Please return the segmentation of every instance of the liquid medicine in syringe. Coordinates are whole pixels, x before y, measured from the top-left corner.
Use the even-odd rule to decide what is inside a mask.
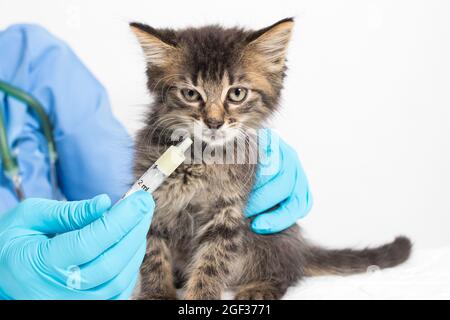
[[[185,159],[184,153],[190,146],[193,142],[189,137],[180,142],[178,145],[169,147],[147,171],[143,174],[123,196],[121,200],[127,197],[138,190],[143,190],[152,194],[164,181]]]

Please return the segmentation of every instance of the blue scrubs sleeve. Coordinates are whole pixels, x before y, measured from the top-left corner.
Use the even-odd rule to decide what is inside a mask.
[[[124,128],[112,114],[106,90],[81,62],[67,44],[53,36],[43,28],[35,25],[14,25],[0,33],[0,78],[30,93],[41,102],[51,120],[59,158],[57,169],[60,190],[68,200],[86,199],[100,193],[107,193],[114,201],[118,199],[132,180],[131,169],[132,141]],[[24,180],[24,188],[27,196],[49,197],[51,193],[49,189],[49,174],[48,155],[45,142],[38,123],[27,108],[9,98],[0,95],[6,105],[5,116],[7,123],[8,141],[12,149],[17,150],[18,158]],[[4,188],[0,193],[2,201],[11,195]],[[6,183],[0,183],[3,188]]]

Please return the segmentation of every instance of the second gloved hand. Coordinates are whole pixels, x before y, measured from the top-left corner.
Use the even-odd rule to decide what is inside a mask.
[[[146,238],[154,208],[154,201],[148,193],[140,191],[128,197],[112,208],[110,199],[104,194],[91,200],[74,202],[62,202],[40,199],[28,199],[10,211],[0,215],[0,298],[9,299],[125,299],[130,296],[137,280],[138,272],[146,250]]]
[[[246,212],[246,217],[254,217],[251,226],[252,230],[259,234],[270,234],[279,232],[295,224],[297,220],[305,216],[311,208],[312,204],[312,198],[307,179],[295,150],[280,138],[274,131],[267,129],[259,130],[258,136],[259,146],[259,161],[255,184],[249,199]]]

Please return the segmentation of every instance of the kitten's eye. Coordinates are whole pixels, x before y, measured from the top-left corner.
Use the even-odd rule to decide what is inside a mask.
[[[182,89],[181,91],[184,98],[189,102],[195,102],[199,101],[201,97],[199,93],[195,90],[191,89]]]
[[[246,98],[248,90],[244,88],[240,87],[235,87],[237,88],[231,88],[228,93],[228,99],[232,102],[241,102]]]

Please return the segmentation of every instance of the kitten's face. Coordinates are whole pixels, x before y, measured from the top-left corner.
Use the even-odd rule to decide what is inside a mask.
[[[238,29],[225,29],[215,26],[175,31],[167,29],[157,30],[142,24],[132,23],[131,26],[143,47],[147,63],[148,87],[156,99],[154,104],[153,123],[162,126],[167,130],[183,129],[196,139],[200,139],[207,144],[222,144],[242,135],[248,129],[258,129],[269,116],[273,113],[277,106],[285,70],[285,55],[293,24],[292,19],[285,19],[267,28],[255,32]]]

